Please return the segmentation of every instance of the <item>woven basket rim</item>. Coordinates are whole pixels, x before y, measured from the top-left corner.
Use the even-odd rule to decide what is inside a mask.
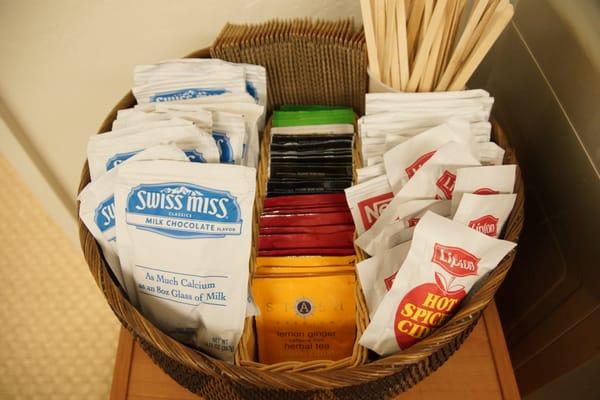
[[[432,355],[441,350],[462,333],[468,333],[490,301],[510,268],[516,253],[516,248],[506,255],[500,264],[472,294],[465,300],[456,314],[429,336],[405,351],[364,364],[341,369],[326,369],[314,371],[295,370],[282,372],[266,368],[233,365],[209,356],[182,344],[160,331],[131,304],[114,282],[98,244],[82,221],[78,218],[79,232],[82,249],[90,270],[111,308],[120,321],[133,335],[136,340],[142,339],[150,343],[171,359],[197,371],[224,381],[233,386],[246,386],[267,389],[312,390],[327,390],[369,383],[401,372],[404,368],[428,359]],[[517,196],[517,203],[507,222],[505,230],[505,240],[517,242],[522,228],[524,191],[519,168],[517,168],[517,183],[515,189]],[[109,130],[118,110],[132,106],[136,103],[130,90],[110,112],[103,122],[98,132],[100,134]],[[505,148],[510,162],[518,165],[516,157],[498,124],[494,123],[496,133],[505,143],[497,143]],[[83,167],[78,194],[90,180],[87,159]],[[190,54],[186,57],[209,57],[209,49],[203,49]]]

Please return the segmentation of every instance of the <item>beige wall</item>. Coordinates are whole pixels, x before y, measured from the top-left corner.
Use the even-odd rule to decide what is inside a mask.
[[[359,0],[226,0],[216,1],[182,0],[173,1],[155,0],[136,1],[126,0],[84,1],[0,0],[0,116],[11,129],[0,129],[0,149],[14,163],[17,159],[6,143],[16,141],[7,137],[14,129],[30,160],[51,182],[64,206],[63,211],[47,205],[52,215],[63,220],[66,210],[75,208],[75,195],[85,154],[87,137],[94,133],[109,110],[130,89],[133,65],[181,56],[209,45],[226,22],[253,22],[275,17],[287,18],[308,16],[328,18],[351,16],[360,23]],[[19,167],[21,173],[30,185],[35,184],[28,168]]]

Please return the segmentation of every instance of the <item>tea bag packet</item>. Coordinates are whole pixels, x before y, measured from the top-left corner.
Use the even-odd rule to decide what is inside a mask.
[[[114,193],[117,167],[99,177],[98,179],[89,183],[81,192],[77,198],[80,203],[79,216],[99,244],[107,262],[121,287],[125,289],[116,243],[115,211],[114,206]],[[137,154],[124,162],[160,159],[178,161],[189,161],[185,153],[173,145],[159,145],[147,149]]]
[[[173,143],[186,152],[196,151],[203,143],[201,137],[203,132],[191,123],[190,125],[176,126],[145,127],[141,130],[137,130],[137,127],[131,127],[133,133],[124,134],[120,131],[115,131],[93,136],[89,138],[87,153],[91,179],[95,180],[103,174],[144,149],[161,144]]]
[[[255,169],[241,166],[160,161],[142,161],[127,163],[118,169],[115,193],[116,224],[119,255],[126,287],[135,304],[139,304],[141,312],[165,332],[200,348],[205,352],[223,360],[232,361],[234,352],[242,333],[247,308],[248,266],[251,242],[253,204],[255,191]]]
[[[454,215],[453,220],[464,224],[473,229],[492,237],[499,237],[516,201],[516,194],[479,195],[466,193],[462,197],[456,213]]]
[[[393,197],[393,193],[389,184],[386,176],[384,175],[378,177],[351,187],[345,189],[346,197],[356,228],[357,235],[361,235],[374,224]]]
[[[337,360],[350,356],[353,350],[356,333],[356,323],[355,276],[354,257],[259,257],[253,281],[257,304],[261,310],[261,314],[256,317],[256,331],[259,362],[267,364],[290,361]]]
[[[461,200],[464,193],[472,193],[481,195],[498,194],[509,194],[514,192],[515,181],[516,177],[516,165],[500,165],[496,166],[487,166],[467,168],[459,168],[456,172],[456,179],[453,193],[452,204],[452,214],[454,214]]]
[[[392,286],[394,279],[410,248],[411,242],[407,241],[383,252],[379,255],[374,256],[358,263],[356,267],[361,287],[365,297],[370,318],[372,318],[383,298]]]
[[[381,355],[389,355],[408,348],[424,338],[450,318],[475,283],[494,269],[500,262],[517,244],[492,238],[458,223],[432,213],[426,213],[416,227],[410,249],[394,280],[392,287],[384,297],[365,331],[360,339],[359,343]]]
[[[395,197],[400,201],[405,201],[413,199],[428,199],[432,198],[443,199],[451,199],[454,188],[456,176],[456,170],[463,167],[480,165],[479,161],[474,154],[475,150],[473,144],[469,144],[454,142],[449,142],[434,153],[396,193]]]
[[[354,112],[348,107],[338,108],[296,106],[285,110],[274,111],[271,130],[272,138],[268,166],[269,180],[267,184],[268,196],[275,196],[313,193],[318,194],[339,192],[352,185],[354,118]]]
[[[241,115],[218,111],[213,113],[213,128],[212,135],[220,151],[220,162],[230,164],[242,164],[244,144],[246,139],[246,131],[244,119]]]
[[[393,191],[397,193],[402,187],[436,152],[441,147],[450,142],[471,143],[473,138],[469,125],[466,121],[452,120],[452,121],[426,131],[400,144],[384,153],[383,159],[387,176]]]
[[[412,201],[401,202],[394,198],[389,204],[372,227],[357,238],[355,243],[367,253],[370,255],[376,255],[404,241],[410,240],[413,232],[412,228],[417,224],[421,216],[429,210],[439,213],[445,216],[450,214],[450,204],[446,201],[432,199],[410,200]],[[395,243],[390,244],[393,234]]]

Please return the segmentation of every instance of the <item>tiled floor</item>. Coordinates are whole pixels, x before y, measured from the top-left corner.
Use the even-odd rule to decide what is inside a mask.
[[[74,246],[44,211],[41,205],[19,178],[15,170],[4,158],[0,157],[0,386],[0,399],[108,399],[118,335],[118,323],[92,279],[79,249]]]

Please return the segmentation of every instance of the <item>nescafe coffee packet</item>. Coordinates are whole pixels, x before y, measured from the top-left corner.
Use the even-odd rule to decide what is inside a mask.
[[[326,163],[313,164],[303,163],[272,161],[269,170],[269,177],[276,179],[297,179],[302,180],[306,179],[327,178],[344,178],[351,179],[352,175],[352,164]]]
[[[387,208],[373,226],[356,239],[356,244],[366,252],[371,255],[376,255],[400,243],[411,239],[414,227],[425,212],[429,210],[441,215],[446,216],[450,216],[450,205],[448,201],[429,199],[413,200],[405,202],[400,202],[395,199],[389,203]]]
[[[352,184],[352,180],[348,179],[332,180],[334,179],[311,180],[275,180],[271,179],[267,185],[268,197],[283,195],[319,193],[334,193],[342,191]]]
[[[442,199],[451,199],[454,188],[456,176],[456,169],[471,166],[478,166],[481,164],[474,155],[472,146],[462,143],[454,142],[450,142],[439,149],[414,175],[397,193],[395,197],[402,201],[431,198]]]
[[[496,166],[489,166],[466,168],[459,168],[456,172],[456,179],[453,192],[452,205],[452,209],[453,215],[456,210],[464,193],[472,193],[481,195],[500,194],[508,194],[514,192],[514,188],[516,176],[516,165],[500,165]]]
[[[492,238],[456,222],[429,212],[424,215],[416,226],[410,250],[398,272],[390,290],[384,297],[367,328],[360,339],[359,343],[381,355],[389,355],[408,348],[427,336],[451,317],[463,299],[478,280],[493,270],[499,263],[517,244],[511,242]]]
[[[516,201],[516,194],[481,195],[473,194],[464,194],[462,198],[455,214],[453,220],[464,224],[473,229],[492,237],[499,237]]]
[[[383,154],[383,159],[387,176],[394,192],[397,193],[400,189],[441,147],[450,142],[469,143],[473,141],[473,136],[467,121],[454,119],[430,129],[394,147]]]
[[[405,258],[410,248],[411,242],[408,241],[385,251],[381,255],[377,255],[356,264],[359,279],[365,298],[370,318],[372,318],[377,308],[385,295],[391,288],[396,275]]]
[[[345,189],[346,198],[356,227],[357,234],[361,235],[366,231],[374,224],[394,196],[386,176],[383,175],[378,177]]]

